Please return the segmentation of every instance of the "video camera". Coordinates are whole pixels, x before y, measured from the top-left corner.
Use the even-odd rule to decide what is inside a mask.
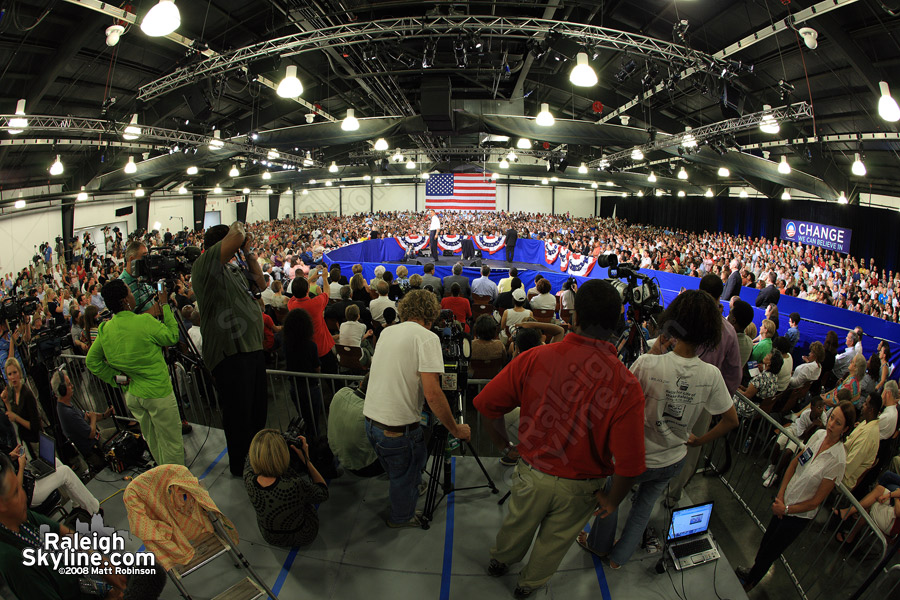
[[[34,296],[23,298],[18,298],[12,297],[4,299],[0,305],[0,320],[7,322],[10,329],[14,329],[23,317],[33,315],[41,304],[40,300]]]
[[[660,301],[661,295],[658,284],[649,276],[638,272],[640,267],[630,263],[618,263],[618,257],[614,254],[598,256],[598,266],[608,269],[609,278],[607,280],[619,293],[623,303],[628,305],[634,313],[634,317],[640,322],[653,318],[663,311]]]
[[[444,392],[454,416],[459,416],[463,408],[460,394],[467,386],[468,378],[469,358],[471,354],[470,340],[466,335],[462,324],[456,321],[452,310],[444,309],[433,323],[432,331],[439,336],[445,370],[441,377],[441,387]]]
[[[151,248],[145,258],[134,260],[132,264],[132,274],[139,282],[150,283],[164,280],[168,290],[174,289],[174,281],[180,275],[190,275],[192,265],[201,254],[200,248],[190,246],[182,249],[169,246]]]
[[[64,349],[70,348],[74,347],[74,341],[70,333],[69,325],[64,324],[56,326],[51,326],[52,318],[43,329],[37,335],[32,337],[30,344],[31,354],[35,361],[49,366],[53,363],[53,359],[59,357]]]

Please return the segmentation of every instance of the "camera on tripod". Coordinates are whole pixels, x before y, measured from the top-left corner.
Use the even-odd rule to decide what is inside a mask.
[[[618,263],[618,257],[614,254],[598,256],[598,265],[608,269],[609,278],[606,280],[618,291],[623,303],[630,307],[638,321],[642,321],[654,318],[663,311],[660,301],[661,295],[659,287],[653,279],[643,273],[639,273],[639,267],[630,263]]]
[[[40,300],[34,296],[23,298],[18,298],[12,297],[4,299],[0,305],[0,320],[6,321],[10,329],[15,329],[24,317],[33,315],[41,304]]]
[[[33,336],[29,345],[30,352],[35,362],[47,365],[52,365],[55,359],[59,357],[64,349],[74,348],[74,341],[66,324],[55,326],[49,326],[50,320],[47,327],[41,330],[37,336]]]
[[[192,266],[201,253],[199,248],[191,246],[181,249],[177,249],[170,246],[151,248],[144,258],[133,261],[133,276],[139,281],[146,283],[157,282],[164,279],[168,290],[174,289],[174,283],[178,276],[190,274]]]

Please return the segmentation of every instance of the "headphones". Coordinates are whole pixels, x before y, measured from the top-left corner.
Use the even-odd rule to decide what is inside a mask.
[[[66,381],[67,373],[63,367],[61,367],[57,370],[60,376],[60,380],[55,390],[57,397],[64,397],[68,391],[68,387]]]

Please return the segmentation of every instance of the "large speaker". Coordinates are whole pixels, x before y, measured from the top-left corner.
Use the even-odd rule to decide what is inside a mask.
[[[445,77],[424,78],[421,85],[420,104],[421,114],[429,130],[434,133],[452,133],[453,127],[453,112],[451,106],[451,88],[450,79]]]
[[[738,88],[726,82],[723,86],[723,90],[720,102],[722,114],[725,119],[737,118],[743,116],[745,98],[742,92]]]
[[[468,266],[473,267],[480,268],[483,264],[481,259],[472,259]]]
[[[133,206],[129,206],[129,207],[120,208],[115,210],[115,216],[119,217],[129,215],[133,213],[134,208]]]
[[[453,257],[454,255],[454,251],[450,250],[444,250],[442,255],[446,257]]]

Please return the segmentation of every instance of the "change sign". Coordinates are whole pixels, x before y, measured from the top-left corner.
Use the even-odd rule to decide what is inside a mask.
[[[850,248],[851,230],[832,226],[809,222],[787,219],[782,219],[781,226],[781,239],[792,242],[797,242],[847,254]]]

